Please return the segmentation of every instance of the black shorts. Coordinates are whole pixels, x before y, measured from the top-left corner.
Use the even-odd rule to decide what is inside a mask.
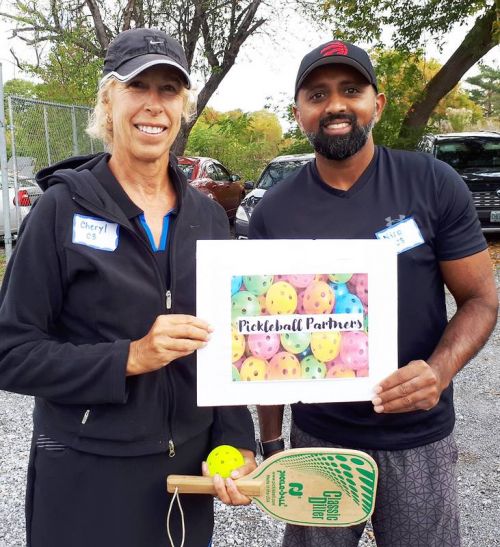
[[[171,496],[166,490],[166,477],[170,474],[201,474],[201,463],[210,450],[208,432],[176,448],[176,455],[172,459],[166,453],[135,457],[110,457],[81,452],[49,442],[40,442],[38,432],[34,435],[29,465],[26,503],[27,547],[170,547],[166,528],[167,514]],[[186,532],[185,547],[208,547],[211,541],[213,526],[213,497],[206,495],[182,495],[181,499]],[[175,502],[170,520],[170,528],[175,545],[181,545],[181,515]]]

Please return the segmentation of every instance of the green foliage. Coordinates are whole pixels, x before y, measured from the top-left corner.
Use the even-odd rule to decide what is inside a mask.
[[[387,100],[386,106],[380,121],[375,127],[373,132],[375,143],[397,148],[409,148],[408,143],[402,141],[398,138],[402,122],[408,109],[418,95],[425,83],[419,66],[422,62],[422,54],[418,52],[412,55],[392,50],[388,51],[378,49],[372,55],[377,74],[379,91],[385,93]]]
[[[244,113],[238,110],[225,113],[220,113],[210,108],[206,108],[198,119],[190,134],[185,155],[213,157],[241,176],[243,180],[255,180],[268,161],[277,155],[282,136],[282,131],[277,116],[265,110],[251,113]]]
[[[5,83],[3,88],[4,96],[16,96],[23,97],[31,99],[35,99],[39,98],[39,85],[33,82],[27,80],[21,79],[11,79]]]
[[[378,41],[381,46],[383,28],[389,27],[394,29],[390,41],[396,49],[412,49],[422,44],[424,39],[431,37],[440,39],[455,24],[465,22],[469,17],[479,13],[495,4],[495,0],[365,0],[361,3],[357,0],[325,0],[320,3],[320,9],[311,7],[311,16],[332,23],[335,33],[335,37],[351,40],[358,42],[361,35],[364,42]]]
[[[6,268],[7,267],[5,255],[3,252],[1,255],[0,253],[0,283],[1,283],[5,274]]]
[[[469,95],[471,99],[482,107],[485,117],[489,118],[496,117],[500,117],[500,68],[486,65],[479,62],[479,74],[469,78],[465,81],[476,88],[469,91]]]
[[[102,67],[102,59],[92,50],[82,48],[79,44],[85,40],[91,40],[92,36],[89,30],[79,29],[65,35],[63,39],[55,43],[44,61],[39,65],[25,64],[23,69],[43,82],[37,85],[38,98],[49,101],[67,104],[74,104],[92,106],[95,99]]]
[[[374,127],[374,138],[376,143],[397,148],[413,148],[415,139],[412,134],[403,139],[399,136],[401,125],[409,108],[420,95],[427,83],[441,67],[436,60],[425,60],[422,51],[411,54],[401,51],[376,49],[372,55],[378,78],[379,91],[384,92],[387,98],[387,103],[380,122]],[[421,128],[420,131],[431,130],[450,130],[459,131],[471,126],[479,120],[482,115],[480,109],[458,85],[454,90],[441,100],[430,118],[426,128]]]
[[[308,140],[302,132],[295,119],[293,112],[293,103],[286,106],[285,115],[285,120],[289,126],[289,128],[285,134],[280,147],[280,154],[297,154],[313,152],[313,149]]]

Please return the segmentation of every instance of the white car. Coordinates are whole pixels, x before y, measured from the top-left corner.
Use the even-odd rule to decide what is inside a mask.
[[[42,193],[42,191],[32,179],[18,179],[18,185],[17,194],[15,191],[13,178],[9,176],[8,187],[9,185],[9,197],[8,204],[10,221],[11,233],[16,237],[22,221],[28,213],[33,205]],[[4,240],[5,234],[5,223],[3,197],[3,193],[0,187],[0,239]]]

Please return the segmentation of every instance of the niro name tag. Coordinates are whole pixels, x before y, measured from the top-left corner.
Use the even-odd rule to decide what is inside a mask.
[[[397,253],[399,254],[425,243],[416,221],[411,217],[410,217],[387,228],[376,233],[377,239],[384,239],[392,241],[396,244]]]

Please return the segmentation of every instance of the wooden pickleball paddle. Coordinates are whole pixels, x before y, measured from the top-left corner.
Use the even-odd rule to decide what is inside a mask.
[[[376,462],[367,454],[360,451],[336,448],[304,448],[285,451],[272,456],[259,465],[252,473],[235,481],[240,492],[250,497],[259,508],[274,518],[297,525],[312,526],[350,526],[368,520],[374,509],[378,472]],[[167,479],[167,488],[169,492],[205,494],[215,495],[212,477],[170,475]]]

